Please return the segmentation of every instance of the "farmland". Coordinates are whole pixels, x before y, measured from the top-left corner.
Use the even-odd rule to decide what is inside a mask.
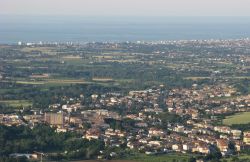
[[[76,162],[106,162],[106,160],[84,160],[82,161],[73,161]],[[111,160],[108,162],[138,162],[138,161],[124,160]]]
[[[8,105],[8,106],[16,108],[21,107],[27,107],[32,106],[32,103],[30,101],[26,100],[0,100],[0,104]]]
[[[192,156],[186,155],[175,154],[161,155],[148,155],[138,154],[135,156],[129,157],[128,160],[112,160],[108,162],[164,162],[181,161],[186,161],[190,160]],[[76,161],[79,162],[105,162],[105,160],[87,160],[85,161]]]
[[[190,160],[192,156],[190,155],[173,154],[165,155],[156,155],[158,156],[152,155],[145,155],[141,154],[139,155],[138,155],[131,160],[133,160],[137,162],[167,162],[182,161],[186,161]]]
[[[238,113],[234,115],[226,117],[227,118],[223,120],[223,123],[226,125],[241,124],[246,124],[250,123],[250,112],[246,112],[242,113]]]

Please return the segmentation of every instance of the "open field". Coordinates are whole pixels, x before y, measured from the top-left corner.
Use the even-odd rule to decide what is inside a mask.
[[[90,160],[76,161],[79,162],[164,162],[181,161],[188,161],[190,158],[190,156],[186,155],[169,154],[167,155],[145,155],[141,154],[135,157],[131,157],[131,160],[112,160],[108,161],[102,160]]]
[[[94,78],[91,80],[95,81],[100,82],[106,82],[115,81],[111,78]]]
[[[184,79],[197,81],[197,80],[210,79],[210,77],[185,77]]]
[[[105,87],[114,85],[117,82],[117,84],[119,83],[118,81],[114,80],[111,78],[93,78],[92,81],[86,81],[83,79],[68,79],[66,78],[50,79],[40,78],[42,79],[34,80],[27,79],[9,80],[1,80],[0,83],[14,83],[22,85],[34,85],[44,87],[50,87],[65,86],[81,84],[81,85],[92,84],[100,85],[105,86]],[[2,89],[1,91],[0,89],[0,94],[10,91],[7,89]]]
[[[88,82],[82,79],[42,79],[40,80],[35,81],[31,80],[18,80],[13,82],[15,82],[18,84],[35,85],[45,85],[56,84],[60,85],[77,84],[88,84],[92,82]],[[3,81],[5,80],[1,81],[2,82],[12,82],[12,81]]]
[[[238,124],[246,124],[250,123],[250,112],[246,112],[242,113],[238,113],[234,115],[226,117],[227,118],[223,120],[223,124],[227,125]]]
[[[165,155],[145,155],[141,154],[140,156],[136,157],[133,159],[132,160],[139,162],[170,162],[178,160],[179,161],[188,161],[190,158],[190,156],[186,155],[169,154]]]
[[[240,154],[240,155],[232,157],[222,159],[227,162],[231,162],[238,161],[238,159],[241,160],[245,160],[243,161],[249,162],[250,160],[250,155],[244,154]]]
[[[72,58],[72,60],[77,59],[82,59],[82,57],[80,56],[69,55],[67,56],[62,57],[63,59],[67,59],[71,60]]]
[[[196,81],[199,80],[207,79],[211,79],[211,77],[184,77],[184,79]],[[223,78],[230,79],[249,79],[250,77],[248,76],[233,76],[231,77],[225,77]]]
[[[22,107],[20,106],[25,107],[32,106],[32,102],[31,102],[27,100],[3,100],[1,101],[0,99],[0,104],[5,104],[10,106],[13,107],[17,108],[18,107]]]
[[[82,84],[86,83],[86,81],[82,79],[73,79],[75,80],[69,79],[61,79],[63,80],[57,79],[46,79],[48,80],[44,80],[48,83],[57,83],[61,84],[59,83],[64,84]]]
[[[82,161],[73,161],[76,162],[138,162],[138,161],[124,160],[108,160],[110,161],[104,160],[84,160]]]
[[[21,84],[32,85],[42,85],[46,83],[43,82],[39,82],[41,81],[37,82],[39,81],[16,81],[17,84]]]
[[[22,48],[21,51],[26,52],[38,51],[46,53],[47,51],[47,53],[52,51],[55,49],[51,47],[24,47],[26,48]]]

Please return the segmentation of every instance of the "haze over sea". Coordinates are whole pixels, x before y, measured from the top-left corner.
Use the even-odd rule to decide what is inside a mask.
[[[0,15],[0,44],[14,44],[19,41],[26,42],[37,42],[41,41],[46,42],[94,42],[108,41],[115,42],[133,41],[142,40],[148,41],[167,40],[179,40],[202,39],[237,39],[250,37],[250,17],[101,17],[92,17],[70,16],[20,16]]]

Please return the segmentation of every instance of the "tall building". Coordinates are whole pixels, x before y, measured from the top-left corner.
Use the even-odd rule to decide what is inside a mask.
[[[49,123],[50,125],[59,126],[63,126],[64,122],[64,117],[63,113],[45,113],[45,117],[44,118],[45,122]]]

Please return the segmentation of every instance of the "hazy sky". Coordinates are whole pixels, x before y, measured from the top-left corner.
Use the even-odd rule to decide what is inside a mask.
[[[27,14],[30,15],[38,15],[42,14],[55,15],[71,15],[94,16],[250,16],[250,0],[0,0],[0,14],[23,15]]]

